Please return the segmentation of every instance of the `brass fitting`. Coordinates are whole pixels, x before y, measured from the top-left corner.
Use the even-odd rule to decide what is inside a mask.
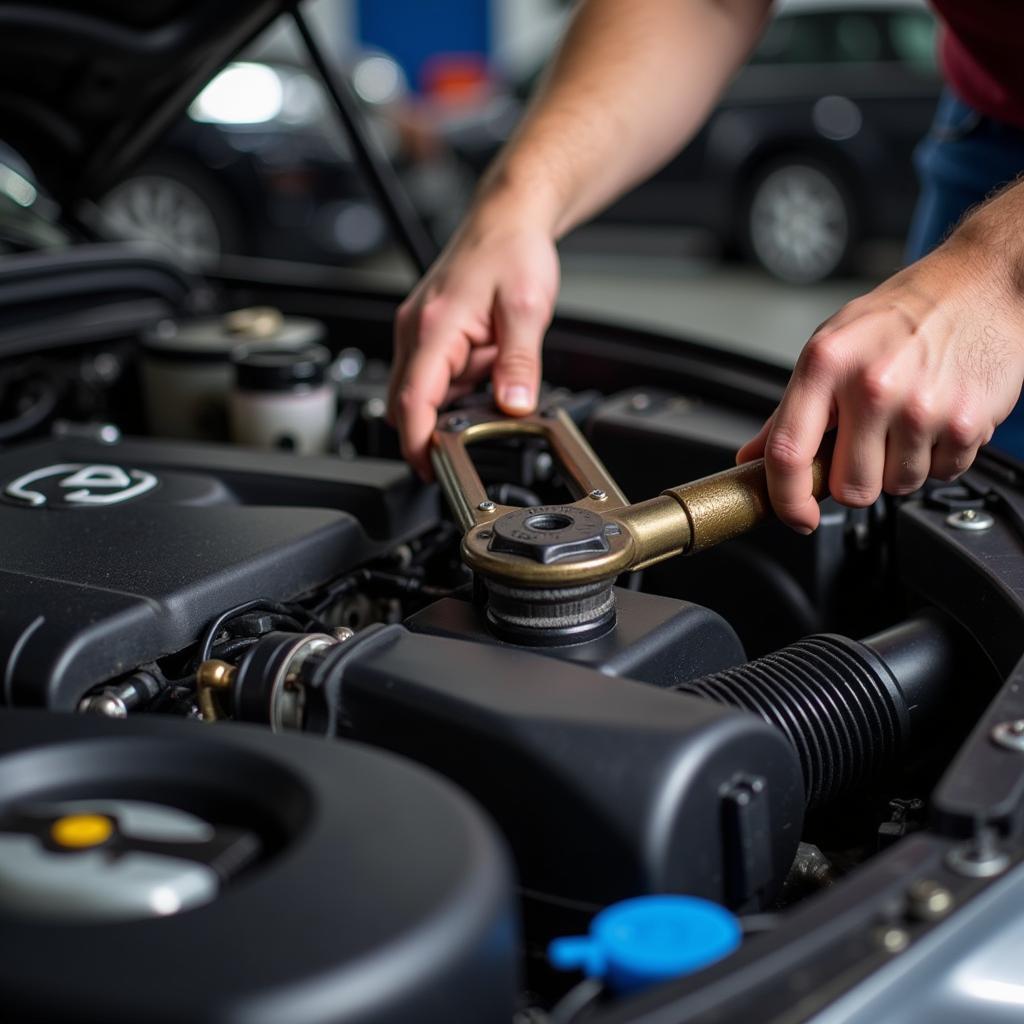
[[[218,708],[215,693],[219,691],[230,690],[234,683],[237,671],[236,667],[219,659],[211,659],[201,663],[197,671],[196,678],[197,698],[203,721],[212,722],[225,717]]]

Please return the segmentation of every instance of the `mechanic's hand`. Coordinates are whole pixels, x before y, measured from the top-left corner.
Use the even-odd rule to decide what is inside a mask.
[[[803,350],[781,403],[756,437],[738,451],[738,463],[765,456],[771,501],[778,516],[796,530],[809,534],[819,523],[819,509],[811,494],[811,463],[826,430],[838,427],[829,483],[831,494],[844,505],[863,508],[876,501],[881,491],[898,496],[918,489],[929,476],[948,481],[965,471],[1018,400],[1024,375],[1024,306],[1017,286],[994,246],[953,236],[944,246],[846,306],[817,329]]]
[[[440,407],[472,391],[488,374],[492,374],[496,404],[507,414],[524,415],[534,411],[540,383],[540,350],[543,336],[552,316],[559,280],[558,258],[551,235],[522,219],[483,213],[469,219],[401,306],[396,317],[394,359],[389,390],[389,418],[399,431],[404,456],[424,478],[430,478],[429,443]]]

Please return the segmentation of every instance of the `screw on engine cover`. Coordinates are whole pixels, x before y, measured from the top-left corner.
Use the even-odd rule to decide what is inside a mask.
[[[902,952],[908,947],[910,940],[909,934],[905,929],[895,926],[884,926],[877,931],[876,938],[879,945],[886,952],[894,955]]]
[[[635,411],[644,411],[650,408],[652,401],[649,395],[642,393],[637,393],[630,398],[629,405]]]
[[[997,723],[991,730],[990,737],[994,743],[1012,751],[1024,753],[1024,718]]]
[[[331,629],[331,634],[339,643],[344,642],[350,639],[355,635],[355,631],[351,628],[347,626],[338,626]]]
[[[603,501],[607,499],[607,494],[603,489],[595,488],[589,492],[589,497],[596,501]]]
[[[983,827],[978,832],[974,838],[950,850],[946,857],[946,863],[949,868],[961,876],[973,878],[989,878],[1001,874],[1009,866],[1010,857],[996,845],[995,833],[992,829]]]
[[[467,417],[459,415],[452,415],[447,418],[444,424],[445,429],[452,432],[459,432],[465,430],[470,426],[470,422]]]
[[[947,524],[956,529],[978,532],[990,529],[994,524],[994,517],[986,511],[973,508],[967,508],[950,514],[946,519]]]
[[[908,905],[908,912],[911,917],[920,921],[932,921],[940,919],[948,914],[953,907],[954,899],[950,889],[931,879],[921,879],[912,884],[907,891]]]
[[[480,502],[477,507],[478,511],[489,513],[494,512],[497,506],[495,502],[489,499]]]

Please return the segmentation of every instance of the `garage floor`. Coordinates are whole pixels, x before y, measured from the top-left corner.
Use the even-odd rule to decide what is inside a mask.
[[[569,239],[563,247],[560,310],[615,320],[708,341],[789,365],[793,362],[814,328],[850,299],[862,294],[899,265],[899,248],[893,245],[876,245],[858,255],[862,274],[810,286],[790,286],[775,280],[754,267],[735,261],[722,261],[700,238],[684,236],[669,237],[594,228]]]

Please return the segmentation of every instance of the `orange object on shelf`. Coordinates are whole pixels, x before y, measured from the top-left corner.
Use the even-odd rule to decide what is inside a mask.
[[[423,92],[427,97],[448,105],[461,105],[477,102],[489,92],[491,84],[487,63],[482,55],[461,53],[442,54],[431,57],[423,66],[421,74]]]

